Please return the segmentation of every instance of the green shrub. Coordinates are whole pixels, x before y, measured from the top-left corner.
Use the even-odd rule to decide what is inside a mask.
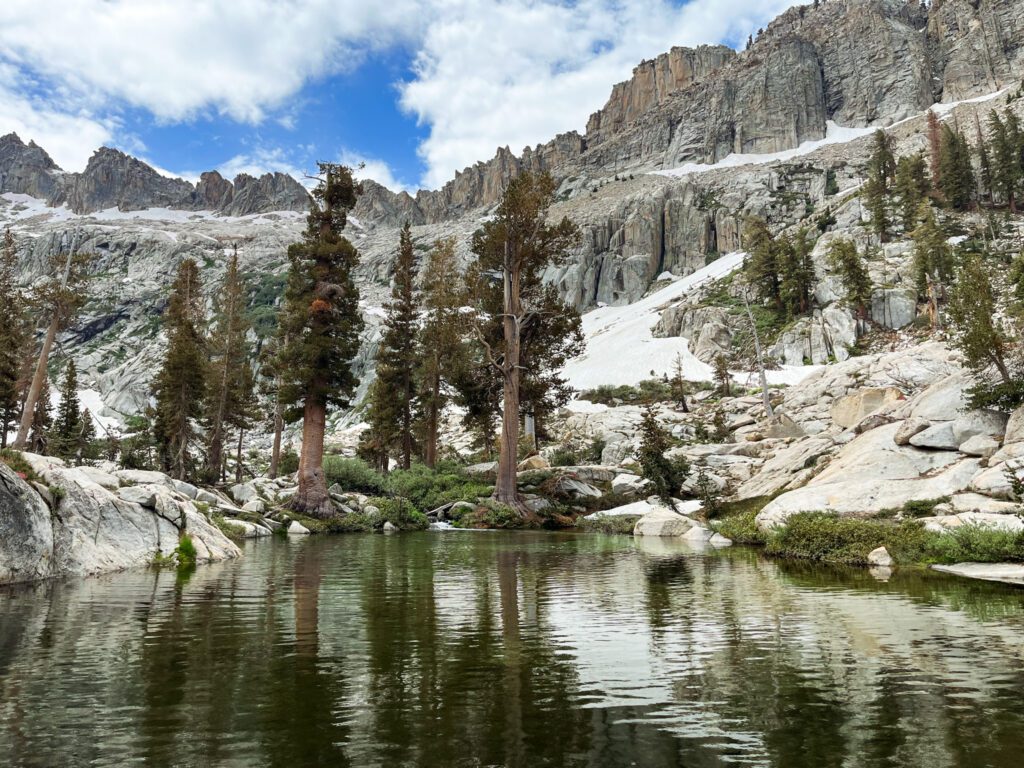
[[[601,464],[603,452],[606,446],[606,441],[600,437],[596,437],[591,442],[586,451],[585,460],[592,464]]]
[[[927,540],[925,550],[926,560],[930,562],[949,564],[964,562],[1024,562],[1024,533],[1014,533],[973,525],[966,525],[955,528],[944,534],[933,534]]]
[[[758,508],[734,513],[724,516],[716,520],[712,526],[718,533],[737,543],[762,545],[766,543],[766,535],[756,527],[755,519],[760,509]]]
[[[948,503],[951,497],[945,496],[937,498],[924,500],[913,500],[905,502],[901,510],[904,516],[913,518],[930,516],[934,514],[934,508],[940,504]]]
[[[576,466],[580,463],[578,455],[570,448],[566,447],[560,447],[551,453],[550,460],[551,466],[561,467]]]
[[[524,527],[524,520],[516,511],[507,506],[489,499],[484,501],[472,509],[459,510],[452,522],[455,527],[466,528],[505,529],[515,529]]]
[[[356,491],[367,494],[381,494],[386,492],[386,482],[384,477],[372,469],[361,459],[336,456],[325,456],[323,463],[323,468],[328,486],[337,484],[345,491]]]
[[[438,469],[432,470],[418,463],[408,470],[397,470],[389,474],[385,481],[383,488],[388,494],[408,499],[418,510],[425,512],[455,501],[468,501],[475,502],[478,497],[490,496],[494,487],[464,475],[455,465],[445,463],[439,465]]]
[[[283,450],[279,458],[278,469],[279,475],[288,475],[298,471],[299,462],[300,458],[297,452],[289,444]]]
[[[195,566],[197,558],[197,552],[194,544],[191,538],[187,533],[183,533],[180,538],[178,546],[176,549],[177,560],[179,567],[186,568]]]
[[[619,535],[632,535],[636,523],[641,516],[623,515],[617,516],[604,516],[593,519],[579,518],[576,522],[576,526],[580,531]]]
[[[843,518],[822,512],[794,514],[785,525],[769,535],[766,546],[766,554],[831,563],[862,565],[867,563],[867,556],[874,549],[884,546],[897,563],[918,563],[926,560],[926,548],[931,537],[937,535],[926,532],[920,523],[908,521],[898,524],[886,521]]]
[[[416,508],[408,499],[401,497],[393,498],[372,498],[368,503],[376,507],[381,511],[375,516],[374,528],[381,527],[385,522],[389,522],[401,530],[424,530],[430,525],[426,516]]]
[[[0,460],[13,470],[16,473],[22,476],[25,480],[38,482],[40,478],[25,459],[21,453],[9,448],[0,449]]]

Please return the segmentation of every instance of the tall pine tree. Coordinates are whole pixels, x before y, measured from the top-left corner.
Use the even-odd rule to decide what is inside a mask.
[[[911,233],[916,225],[921,202],[928,195],[929,183],[927,176],[927,165],[923,154],[917,153],[899,159],[893,189],[899,201],[900,220],[905,233]]]
[[[854,308],[857,318],[862,324],[866,321],[871,300],[872,284],[866,265],[854,242],[845,239],[835,240],[830,249],[829,259],[834,268],[838,271],[846,292],[846,301]]]
[[[390,302],[387,306],[383,334],[377,357],[377,395],[388,400],[387,407],[374,407],[369,410],[372,421],[382,419],[389,423],[374,424],[371,420],[371,429],[375,434],[392,436],[396,444],[388,447],[397,453],[399,467],[409,469],[414,450],[413,418],[417,405],[416,369],[420,354],[418,343],[418,315],[414,284],[416,264],[410,225],[406,223],[400,233],[398,252],[394,267],[394,282]]]
[[[288,247],[290,267],[280,321],[282,345],[274,366],[281,378],[280,397],[286,409],[286,420],[303,419],[303,431],[297,491],[289,503],[294,510],[322,518],[335,515],[323,473],[323,459],[327,409],[332,406],[348,407],[356,385],[351,365],[358,351],[363,323],[359,310],[359,296],[352,274],[358,263],[358,251],[342,234],[360,191],[348,167],[321,162],[319,183],[314,192],[303,240]]]
[[[937,326],[939,322],[939,304],[952,273],[952,258],[946,235],[935,216],[935,212],[928,201],[923,201],[919,211],[919,224],[912,234],[914,245],[913,265],[918,293],[927,296],[932,326]]]
[[[21,392],[21,378],[22,364],[28,344],[27,323],[24,296],[16,283],[17,271],[16,246],[13,235],[8,227],[5,231],[0,258],[0,447],[7,447],[8,432],[18,417]]]
[[[1008,111],[1006,121],[1001,117],[997,111],[993,110],[988,118],[992,150],[992,186],[994,195],[1008,206],[1012,213],[1016,213],[1016,203],[1017,191],[1021,181],[1020,151],[1019,140],[1013,134],[1019,134],[1014,114]]]
[[[456,259],[454,238],[436,242],[427,259],[422,280],[424,319],[420,332],[421,357],[418,372],[419,423],[423,463],[432,469],[437,462],[439,427],[441,415],[448,401],[447,387],[452,383],[455,371],[463,357],[463,327],[461,309],[465,299],[464,283]]]
[[[966,210],[971,207],[975,196],[975,181],[970,148],[963,134],[947,125],[943,125],[940,158],[941,186],[943,199],[956,210]]]
[[[73,360],[69,360],[65,369],[65,374],[60,387],[60,398],[50,437],[50,453],[66,461],[73,461],[80,456],[83,433],[82,417],[77,392],[77,371]]]
[[[872,227],[883,242],[888,241],[890,225],[889,208],[890,189],[896,170],[892,138],[884,131],[880,129],[874,133],[872,150],[868,164],[868,177],[864,188],[866,204],[871,216]]]
[[[204,473],[210,482],[217,481],[222,475],[229,428],[239,422],[246,424],[252,408],[248,399],[252,394],[251,382],[252,373],[249,361],[251,351],[247,336],[250,327],[245,310],[245,292],[239,269],[237,249],[233,249],[216,302],[215,327],[208,344],[210,363],[207,380],[204,421],[206,425],[208,446]]]
[[[190,452],[197,438],[195,423],[202,415],[207,375],[207,346],[201,331],[205,323],[198,266],[193,259],[184,259],[179,266],[164,319],[164,326],[168,340],[163,364],[154,381],[156,408],[154,434],[164,468],[182,481],[192,473],[193,459]]]

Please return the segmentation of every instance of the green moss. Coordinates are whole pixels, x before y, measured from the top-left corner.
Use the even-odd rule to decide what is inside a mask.
[[[180,538],[178,546],[175,551],[179,567],[186,568],[195,566],[197,558],[197,552],[194,544],[191,538],[187,533],[183,533]]]
[[[223,517],[222,515],[212,515],[211,520],[218,529],[226,536],[237,543],[243,540],[245,531],[244,528]]]

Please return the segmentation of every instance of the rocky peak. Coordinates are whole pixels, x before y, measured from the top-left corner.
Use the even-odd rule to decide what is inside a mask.
[[[0,138],[0,191],[31,195],[35,197],[48,197],[52,192],[55,184],[53,174],[60,170],[49,155],[40,147],[31,141],[26,145],[17,134],[12,132]]]
[[[291,210],[296,211],[307,211],[309,207],[309,195],[306,189],[289,175],[278,172],[264,174],[258,178],[243,173],[236,176],[233,183],[234,191],[231,201],[219,209],[223,213],[234,216],[240,216],[269,211]]]
[[[234,189],[232,183],[222,177],[218,171],[209,171],[201,174],[200,179],[196,187],[194,198],[196,206],[201,209],[214,210],[220,210],[229,205],[233,199]]]
[[[103,146],[92,155],[83,173],[68,175],[61,191],[50,203],[55,204],[66,202],[71,210],[79,214],[112,208],[127,211],[159,207],[172,208],[190,208],[194,189],[188,181],[164,177],[147,164],[116,149]]]

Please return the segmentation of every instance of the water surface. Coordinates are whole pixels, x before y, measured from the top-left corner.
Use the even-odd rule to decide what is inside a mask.
[[[0,590],[0,765],[23,766],[718,766],[828,766],[1020,767],[1024,759],[1024,591],[924,572],[897,574],[886,583],[866,573],[774,563],[745,548],[699,554],[671,542],[594,535],[450,532],[296,538],[249,544],[240,561],[198,568],[190,575],[144,570],[98,578]]]

